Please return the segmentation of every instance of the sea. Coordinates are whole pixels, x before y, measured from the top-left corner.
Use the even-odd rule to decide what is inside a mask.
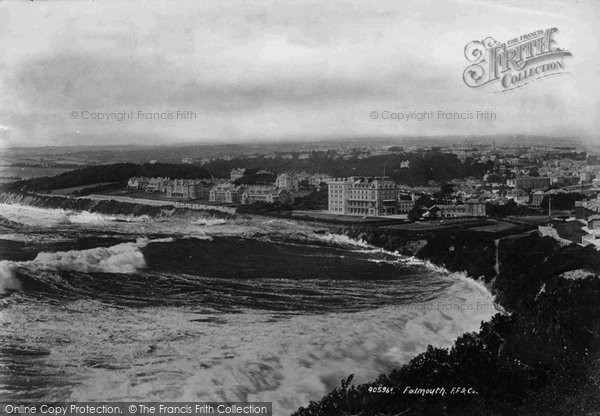
[[[352,373],[356,383],[367,382],[406,363],[429,346],[449,347],[460,334],[475,330],[497,312],[486,286],[460,273],[453,273],[423,261],[389,252],[309,224],[280,219],[250,217],[218,218],[197,211],[156,218],[101,214],[0,203],[0,401],[273,401],[274,414],[285,415],[324,396]]]

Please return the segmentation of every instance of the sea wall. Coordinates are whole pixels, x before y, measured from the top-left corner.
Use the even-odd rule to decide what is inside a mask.
[[[180,201],[166,201],[153,199],[125,197],[126,196],[111,196],[91,194],[86,198],[93,200],[106,200],[108,199],[120,202],[142,204],[140,205],[159,206],[171,206],[176,208],[193,210],[208,211],[216,211],[232,215],[236,213],[236,207],[202,204],[194,202]]]

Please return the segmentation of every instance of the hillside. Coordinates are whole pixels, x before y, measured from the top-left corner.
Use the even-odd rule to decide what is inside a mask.
[[[114,164],[87,167],[63,173],[59,175],[19,181],[0,186],[1,191],[15,192],[26,191],[47,191],[55,189],[67,188],[111,182],[121,183],[124,187],[128,179],[133,176],[164,177],[188,179],[205,179],[211,176],[207,170],[197,165],[179,164],[165,164],[161,163],[151,164],[118,163]]]

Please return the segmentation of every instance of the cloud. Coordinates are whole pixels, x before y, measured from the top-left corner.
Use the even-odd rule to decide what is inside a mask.
[[[599,127],[598,81],[595,69],[600,64],[595,41],[600,33],[595,23],[600,7],[590,0],[567,6],[561,2],[534,2],[525,7],[513,1],[500,8],[483,0],[421,1],[367,3],[351,0],[325,3],[255,0],[239,4],[182,2],[175,8],[168,2],[93,2],[84,7],[66,2],[0,3],[0,119],[11,127],[10,141],[36,144],[139,141],[147,142],[272,139],[414,134],[553,133],[593,136]],[[575,54],[567,63],[571,76],[543,82],[510,94],[492,94],[489,89],[471,90],[462,83],[462,72],[467,65],[462,52],[467,42],[491,35],[502,41],[549,25],[560,27],[559,43]],[[495,110],[504,117],[492,124],[445,123],[393,124],[375,123],[367,117],[371,110],[419,111],[426,110],[463,111],[482,108]],[[198,112],[198,118],[192,122],[159,121],[93,122],[69,117],[70,111],[165,111],[178,109]]]

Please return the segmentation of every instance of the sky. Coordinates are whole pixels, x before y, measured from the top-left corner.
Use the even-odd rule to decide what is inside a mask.
[[[467,0],[339,1],[212,1],[49,1],[25,2],[1,1],[0,11],[0,146],[39,146],[196,143],[302,140],[325,140],[329,138],[523,134],[560,136],[599,142],[600,82],[597,70],[600,66],[600,2],[595,0],[563,1],[556,0],[508,1]],[[464,56],[465,46],[472,41],[492,37],[501,42],[551,26],[560,29],[555,36],[556,44],[574,55],[564,60],[567,73],[542,79],[510,91],[498,92],[499,83],[471,89],[463,82],[463,72],[469,63]],[[434,111],[436,118],[422,121],[383,119],[384,114]],[[494,112],[496,119],[437,119],[438,113]]]

